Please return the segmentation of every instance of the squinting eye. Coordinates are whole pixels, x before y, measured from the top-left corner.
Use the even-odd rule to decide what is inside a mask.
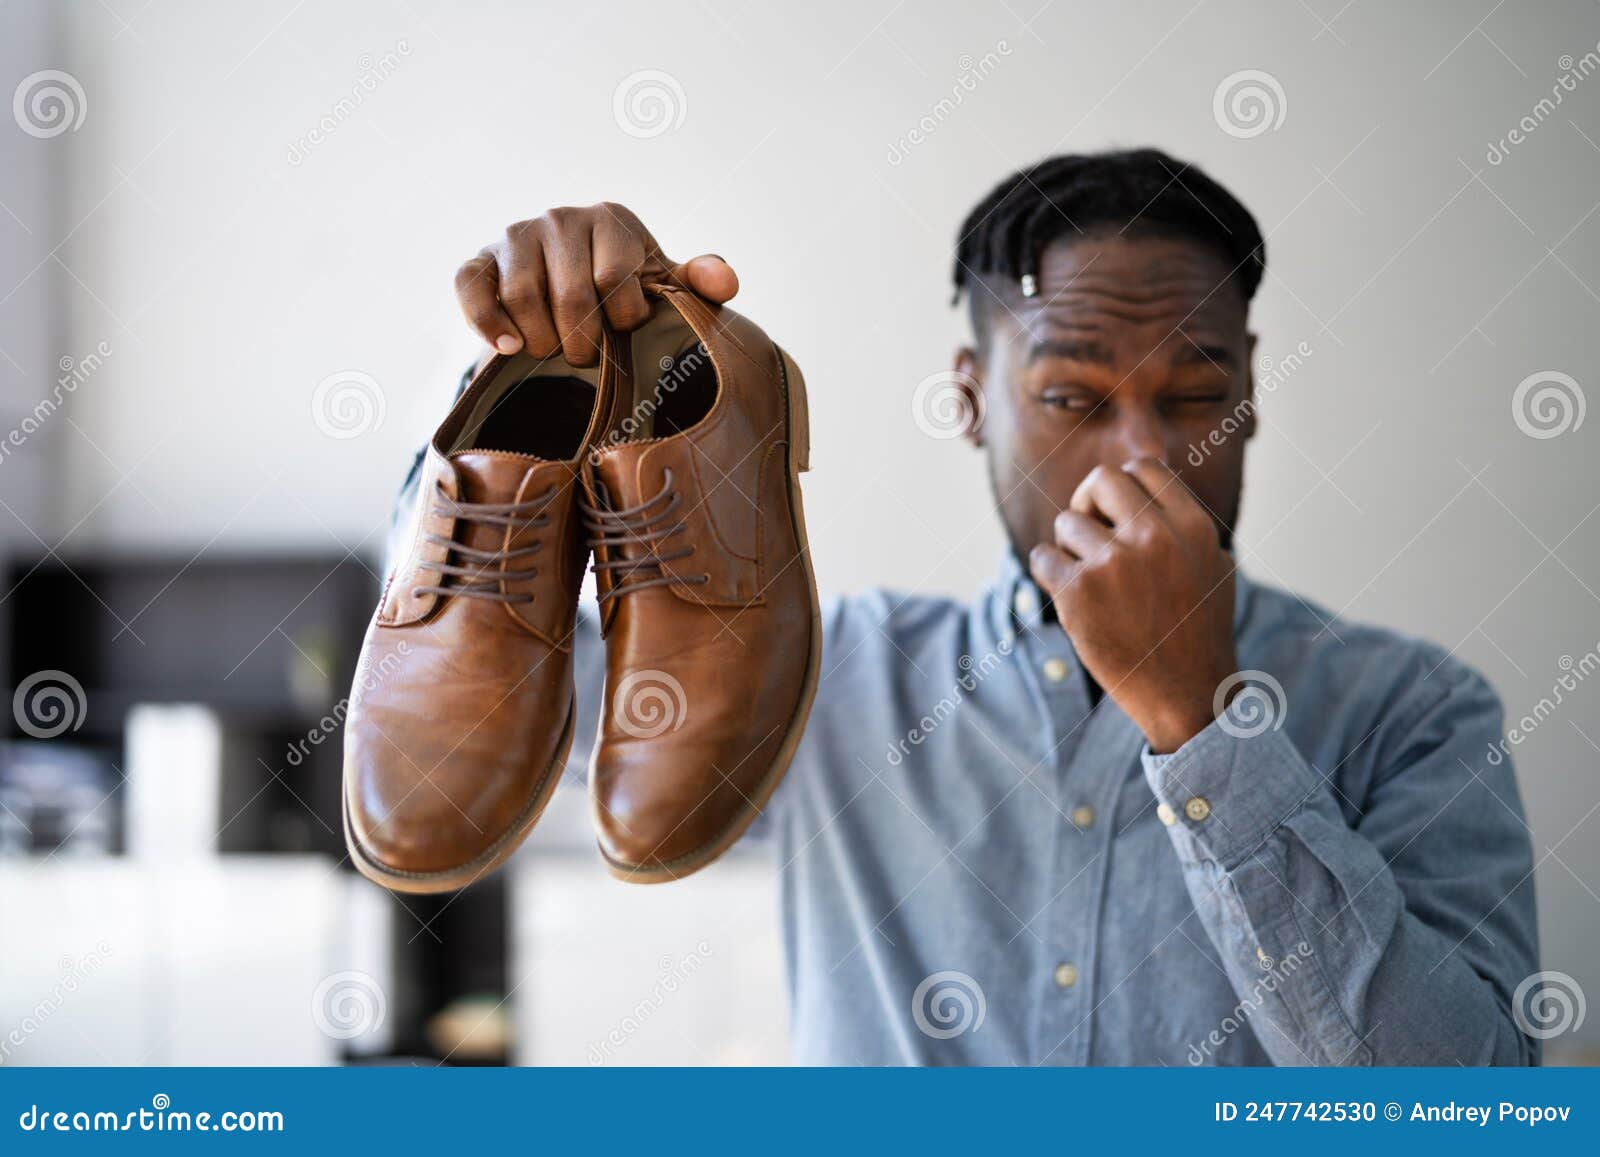
[[[1054,395],[1045,395],[1042,400],[1048,405],[1073,412],[1088,412],[1094,410],[1101,400],[1092,396],[1080,394]]]

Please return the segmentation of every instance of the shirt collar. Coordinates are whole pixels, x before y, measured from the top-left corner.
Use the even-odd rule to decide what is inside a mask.
[[[1042,622],[1048,601],[1033,580],[1010,550],[1003,550],[998,576],[992,588],[991,596],[998,604],[1001,620],[1008,620],[1012,629],[1034,629]]]

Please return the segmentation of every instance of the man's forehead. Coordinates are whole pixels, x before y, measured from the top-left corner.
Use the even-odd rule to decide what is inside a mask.
[[[1148,325],[1231,332],[1244,327],[1246,310],[1223,259],[1201,245],[1166,239],[1090,238],[1049,247],[1040,259],[1037,294],[1029,298],[1015,297],[1011,304],[1014,322],[1036,342],[1109,337],[1132,326]]]
[[[1213,246],[1188,238],[1139,231],[1136,227],[1133,231],[1067,234],[1047,245],[1039,255],[1039,271],[1042,281],[1053,278],[1065,280],[1081,276],[1115,276],[1131,272],[1162,276],[1200,274],[1219,281],[1231,271],[1225,258]]]
[[[1244,318],[1237,304],[1215,295],[1207,299],[1205,290],[1188,290],[1123,292],[1114,288],[1103,292],[1088,288],[1075,288],[1039,304],[1028,303],[1014,315],[1015,346],[1030,350],[1030,358],[1044,353],[1081,348],[1085,352],[1078,360],[1102,360],[1095,351],[1116,347],[1123,338],[1134,337],[1146,344],[1162,345],[1197,340],[1232,340],[1243,330]]]
[[[1177,296],[1237,303],[1237,291],[1228,292],[1231,272],[1223,258],[1209,247],[1186,241],[1158,238],[1098,237],[1050,245],[1040,257],[1037,294],[1031,301],[1045,303],[1109,296],[1129,300]]]

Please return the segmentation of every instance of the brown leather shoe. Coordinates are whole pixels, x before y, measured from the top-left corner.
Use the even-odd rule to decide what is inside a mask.
[[[752,322],[674,285],[647,286],[656,316],[633,336],[634,407],[584,465],[585,513],[594,552],[606,649],[606,697],[591,772],[600,849],[613,875],[644,884],[679,878],[711,862],[739,838],[758,815],[786,771],[810,709],[818,677],[821,631],[797,475],[809,467],[805,387],[793,362]],[[663,374],[652,387],[642,370],[660,366]]]
[[[493,870],[515,850],[540,816],[559,781],[571,742],[575,715],[571,649],[577,598],[588,552],[575,502],[582,454],[613,419],[603,411],[618,394],[630,394],[625,363],[608,339],[601,371],[574,371],[556,359],[543,363],[525,355],[495,356],[477,373],[425,451],[410,543],[397,559],[363,646],[345,728],[344,823],[348,850],[361,873],[397,892],[436,892],[461,888]]]

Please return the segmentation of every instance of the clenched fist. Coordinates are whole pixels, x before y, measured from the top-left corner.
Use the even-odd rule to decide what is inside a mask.
[[[1168,466],[1145,457],[1117,469],[1098,466],[1082,482],[1054,523],[1055,543],[1034,546],[1029,559],[1031,574],[1050,599],[1088,672],[1137,725],[1156,753],[1171,753],[1213,721],[1215,692],[1237,666],[1233,637],[1234,561],[1220,546],[1214,519]]]

